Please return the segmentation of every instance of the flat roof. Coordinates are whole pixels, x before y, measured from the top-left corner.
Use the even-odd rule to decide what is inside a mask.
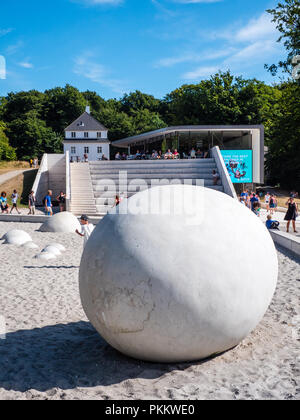
[[[148,132],[114,141],[111,145],[118,147],[127,147],[133,144],[141,142],[153,138],[170,134],[178,132],[185,132],[218,131],[224,131],[222,132],[231,131],[250,131],[255,129],[259,129],[262,133],[264,130],[264,125],[205,125],[191,125],[189,126],[176,126],[168,127]]]

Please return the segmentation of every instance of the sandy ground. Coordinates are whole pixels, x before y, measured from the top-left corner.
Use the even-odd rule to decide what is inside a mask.
[[[300,262],[279,251],[280,271],[279,282],[275,297],[264,319],[254,332],[236,348],[214,359],[198,363],[165,365],[139,362],[125,357],[106,344],[88,322],[81,307],[78,288],[78,271],[82,249],[82,240],[74,234],[53,234],[37,232],[39,225],[1,222],[0,227],[0,237],[10,229],[17,228],[26,230],[41,248],[54,240],[66,246],[67,252],[56,260],[42,263],[34,259],[35,251],[21,249],[14,246],[0,245],[1,270],[0,275],[0,316],[5,317],[7,328],[6,340],[0,338],[0,399],[300,399],[300,391],[299,324],[300,319],[299,308]]]

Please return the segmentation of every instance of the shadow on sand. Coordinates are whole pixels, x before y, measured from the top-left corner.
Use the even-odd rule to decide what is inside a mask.
[[[22,330],[12,333],[8,333],[5,340],[0,340],[0,388],[22,392],[26,392],[31,389],[44,392],[56,387],[64,390],[82,387],[106,386],[116,384],[128,379],[138,378],[151,379],[159,378],[169,372],[176,370],[184,370],[192,365],[187,363],[173,364],[153,364],[130,359],[116,351],[105,342],[88,322],[78,322],[64,325],[63,324],[30,330]]]

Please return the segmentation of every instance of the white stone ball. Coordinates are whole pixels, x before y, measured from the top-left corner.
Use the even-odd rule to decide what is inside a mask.
[[[29,241],[25,243],[21,246],[24,248],[29,249],[37,249],[39,248],[38,245],[37,245],[33,242],[31,241]]]
[[[43,252],[41,253],[36,255],[35,258],[39,260],[51,260],[56,258],[56,255],[53,254],[49,252]]]
[[[269,306],[275,290],[278,276],[278,265],[276,249],[268,231],[256,215],[237,201],[222,193],[201,187],[177,185],[153,188],[142,192],[121,203],[117,214],[109,214],[100,222],[87,243],[81,261],[79,279],[82,304],[88,318],[105,340],[118,350],[134,358],[156,362],[180,362],[204,359],[232,348],[241,342],[260,322]],[[162,196],[165,203],[157,214],[132,214],[135,210],[146,213],[149,200],[154,207]],[[189,213],[192,208],[192,201],[198,199],[197,218]],[[165,211],[169,202],[175,204],[177,212],[168,215]],[[131,214],[124,214],[127,204],[130,208]],[[184,204],[185,214],[179,213]]]
[[[42,253],[50,253],[56,256],[57,256],[61,255],[61,251],[56,247],[48,245],[48,246],[45,247],[42,251]]]
[[[26,232],[22,230],[13,229],[5,234],[2,239],[4,239],[6,244],[16,245],[20,246],[28,242],[32,241],[32,240],[29,234]]]
[[[59,251],[64,252],[66,251],[66,248],[62,245],[58,243],[52,243],[47,246],[49,246],[57,248]]]
[[[48,218],[46,222],[41,226],[40,231],[44,232],[67,233],[75,233],[76,229],[81,229],[81,226],[78,220],[72,213],[68,212],[62,212]]]

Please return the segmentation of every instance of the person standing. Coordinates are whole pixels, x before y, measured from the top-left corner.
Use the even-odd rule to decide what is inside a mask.
[[[250,200],[251,204],[251,209],[254,213],[255,211],[256,206],[257,208],[257,204],[254,204],[259,202],[259,200],[254,192],[252,192],[252,196]]]
[[[28,197],[28,201],[29,211],[28,215],[33,215],[35,214],[35,210],[36,198],[35,199],[34,191],[31,191]]]
[[[52,216],[53,215],[52,204],[51,195],[52,197],[52,191],[50,190],[48,190],[48,192],[45,198],[44,199],[44,203],[46,212],[48,216]]]
[[[60,212],[64,212],[65,210],[66,194],[65,194],[62,192],[61,191],[58,197],[57,198],[58,203],[59,201],[59,206]]]
[[[276,205],[276,199],[273,193],[270,198],[269,207],[271,216],[272,215],[273,215],[275,211]]]
[[[29,162],[30,164],[30,168],[32,168],[33,164],[33,159],[31,158]]]
[[[37,169],[38,163],[38,158],[34,158],[33,165],[34,163],[34,169]]]
[[[78,235],[84,238],[84,247],[86,246],[87,242],[95,227],[91,224],[90,224],[87,216],[86,215],[82,215],[80,219],[81,227],[81,232],[79,232],[77,228],[75,232],[78,234]]]
[[[9,207],[7,200],[7,196],[6,192],[2,192],[1,194],[0,201],[1,205],[1,209],[2,213],[7,213],[8,215]]]
[[[294,198],[290,198],[286,204],[288,207],[287,213],[286,214],[284,220],[287,221],[287,232],[289,232],[290,223],[292,220],[293,230],[294,228],[294,233],[298,233],[296,229],[296,219],[298,216],[298,205],[295,201]]]
[[[271,196],[268,191],[267,194],[265,196],[265,206],[266,204],[267,214],[270,210],[270,207],[269,207]]]
[[[20,214],[22,213],[18,210],[17,203],[19,196],[16,190],[14,190],[11,196],[12,203],[12,207],[10,213],[11,215],[14,209],[16,209],[17,213]]]

